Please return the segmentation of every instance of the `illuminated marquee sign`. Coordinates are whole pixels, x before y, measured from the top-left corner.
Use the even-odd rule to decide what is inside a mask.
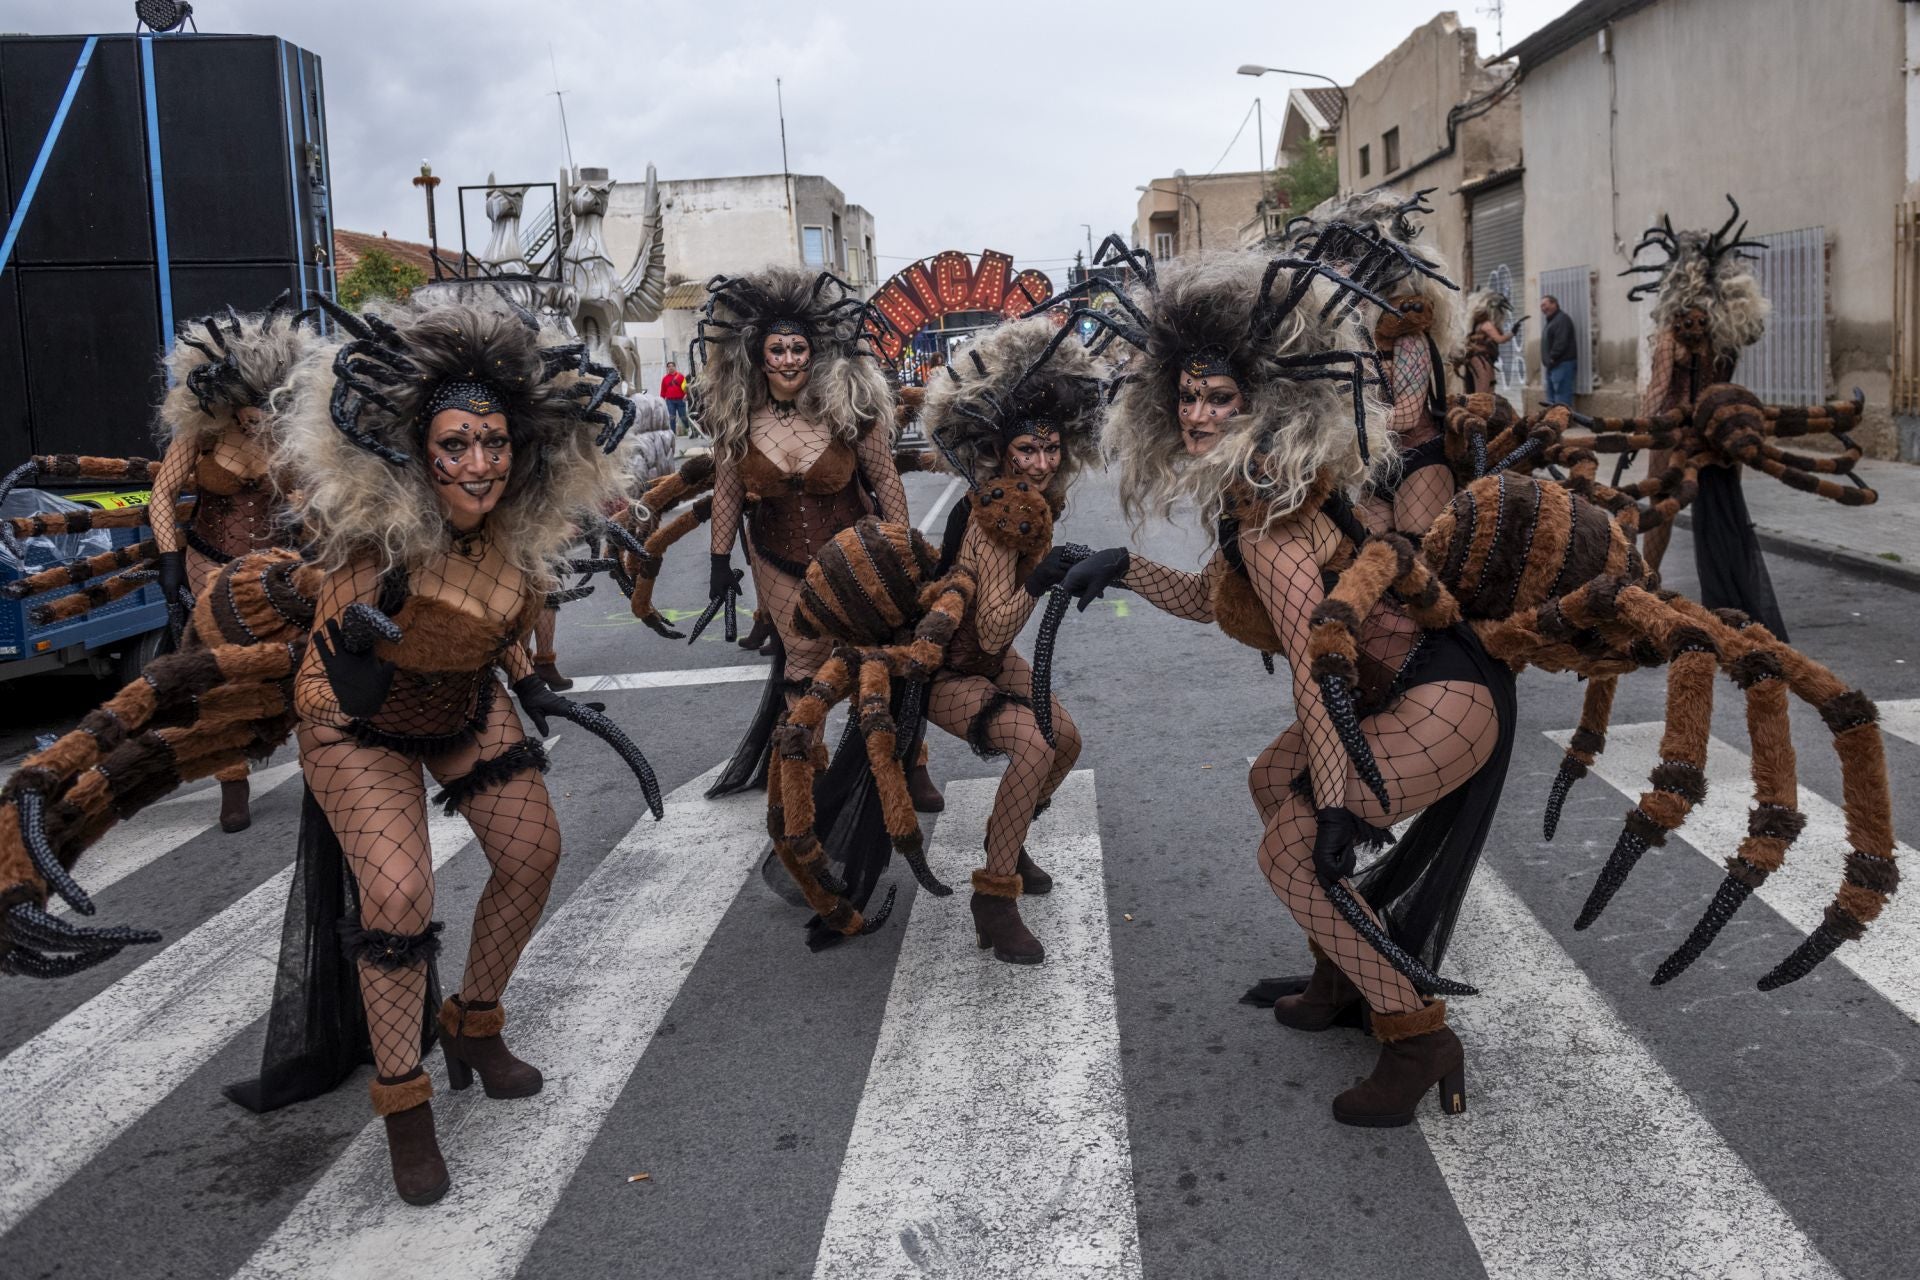
[[[1054,296],[1052,283],[1044,273],[1030,269],[1016,272],[1010,255],[989,249],[980,254],[977,266],[965,253],[949,250],[915,263],[896,274],[873,296],[872,303],[897,332],[884,332],[870,322],[869,335],[890,360],[898,357],[909,337],[932,322],[952,313],[996,312],[1009,318],[1017,317]]]

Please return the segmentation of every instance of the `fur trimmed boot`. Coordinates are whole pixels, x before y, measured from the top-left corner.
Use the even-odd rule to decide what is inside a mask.
[[[1281,1025],[1301,1031],[1316,1032],[1327,1029],[1354,1004],[1363,1000],[1360,991],[1318,945],[1310,940],[1309,945],[1315,959],[1315,966],[1305,988],[1298,994],[1280,997],[1273,1005],[1273,1016]]]
[[[907,786],[914,810],[920,813],[938,813],[944,810],[944,797],[933,781],[926,767],[929,756],[927,746],[924,740],[920,746],[914,764],[906,773]]]
[[[499,1099],[527,1097],[541,1092],[544,1078],[538,1069],[512,1055],[503,1041],[504,1012],[498,1002],[465,1002],[457,995],[446,998],[440,1010],[441,1044],[447,1067],[449,1084],[456,1092],[470,1087],[475,1071],[480,1075],[487,1097]]]
[[[995,958],[1006,963],[1028,965],[1041,963],[1045,956],[1044,948],[1028,929],[1020,917],[1016,901],[1022,890],[1021,875],[996,876],[981,868],[972,873],[971,880],[974,891],[970,904],[979,947],[983,949],[992,948]]]
[[[373,1109],[385,1122],[394,1188],[404,1202],[422,1207],[440,1200],[450,1188],[450,1177],[437,1141],[431,1104],[432,1084],[424,1069],[417,1066],[411,1073],[395,1078],[376,1077],[369,1086]]]
[[[770,645],[774,635],[774,630],[770,614],[763,610],[755,610],[752,616],[752,624],[747,633],[737,641],[740,648],[756,651],[771,657]]]
[[[1050,874],[1033,861],[1024,845],[1019,852],[1016,870],[1021,880],[1023,894],[1029,896],[1038,896],[1048,894],[1053,887],[1054,881]]]
[[[1373,1012],[1373,1032],[1383,1045],[1373,1073],[1359,1084],[1337,1096],[1332,1105],[1335,1119],[1344,1124],[1365,1127],[1400,1127],[1412,1122],[1418,1102],[1428,1089],[1438,1086],[1440,1105],[1444,1114],[1462,1114],[1466,1109],[1463,1048],[1456,1034],[1446,1025],[1444,1000],[1433,1000],[1420,1010],[1397,1014]]]
[[[533,670],[555,691],[562,691],[572,688],[574,682],[558,673],[556,664],[557,659],[554,653],[534,654]]]
[[[250,788],[248,780],[243,777],[236,780],[222,780],[220,784],[221,804],[219,816],[219,826],[223,832],[231,834],[246,830],[251,825],[250,804]]]

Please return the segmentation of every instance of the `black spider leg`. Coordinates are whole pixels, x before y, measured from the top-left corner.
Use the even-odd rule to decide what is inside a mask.
[[[1068,324],[1073,325],[1081,319],[1089,320],[1102,330],[1108,341],[1115,337],[1125,341],[1139,351],[1147,351],[1150,340],[1144,328],[1136,329],[1105,310],[1077,308],[1069,313]],[[1115,386],[1122,379],[1115,379]]]
[[[613,521],[602,518],[596,527],[598,534],[630,554],[645,555],[644,545],[630,533]],[[614,557],[607,570],[620,587],[624,596],[631,598],[637,585],[635,581],[625,570],[618,557]]]
[[[1572,787],[1587,772],[1586,767],[1569,755],[1564,755],[1551,786],[1543,815],[1543,839],[1550,841],[1554,839],[1561,817],[1563,808]]]
[[[314,299],[321,309],[352,336],[361,339],[374,339],[376,335],[374,331],[361,316],[342,306],[324,294],[317,294]]]
[[[582,341],[566,344],[540,348],[539,353],[543,368],[541,381],[548,381],[561,371],[572,368],[579,368],[586,357],[587,347]]]
[[[1478,988],[1436,975],[1416,957],[1395,942],[1361,906],[1343,881],[1322,879],[1322,887],[1330,901],[1356,933],[1384,959],[1423,994],[1449,996],[1478,995]]]
[[[1393,315],[1401,314],[1389,301],[1320,260],[1282,255],[1269,262],[1253,307],[1250,339],[1256,347],[1263,345],[1277,327],[1295,308],[1306,294],[1316,276],[1326,279],[1338,289],[1351,290]],[[1279,272],[1290,268],[1292,273],[1287,291],[1279,301],[1272,300],[1271,293]]]
[[[729,585],[721,597],[711,600],[696,620],[688,639],[689,645],[696,643],[704,630],[724,607],[723,634],[728,641],[734,641],[737,637],[736,605],[741,593],[737,582]]]
[[[357,420],[369,401],[391,413],[399,413],[398,407],[370,380],[381,375],[373,373],[372,361],[360,358],[365,351],[382,350],[372,339],[356,339],[340,346],[333,363],[336,380],[330,398],[330,417],[336,428],[353,444],[396,466],[405,465],[411,461],[410,455],[385,445],[360,428]]]
[[[96,909],[90,898],[58,859],[52,848],[45,829],[44,818],[45,797],[37,791],[23,790],[16,797],[16,808],[22,839],[34,867],[50,887],[77,913],[88,916],[95,914]]]
[[[664,811],[661,791],[656,776],[640,749],[616,723],[602,713],[585,704],[562,699],[564,706],[558,706],[547,713],[570,720],[606,742],[632,771],[638,780],[648,807],[656,821],[661,819]]]
[[[290,288],[281,290],[279,295],[270,302],[263,314],[262,333],[270,333],[280,316],[292,310],[290,299],[292,294]]]
[[[511,313],[515,315],[528,330],[538,333],[541,327],[539,319],[533,312],[519,303],[501,284],[496,282],[491,285],[493,289]]]
[[[21,902],[7,909],[5,930],[15,945],[0,954],[0,972],[46,979],[64,977],[98,965],[116,956],[126,945],[158,943],[162,938],[158,932],[121,926],[106,928],[78,927],[50,915],[33,902]],[[69,955],[48,956],[44,951],[73,952]]]
[[[1343,675],[1328,673],[1317,677],[1323,701],[1336,734],[1360,778],[1379,801],[1384,810],[1391,812],[1392,804],[1382,772],[1360,726],[1351,685]]]
[[[548,592],[544,598],[544,607],[548,610],[556,610],[565,604],[585,598],[593,594],[596,588],[590,584],[577,584],[571,587]]]
[[[1043,737],[1050,747],[1056,745],[1052,713],[1052,666],[1058,632],[1071,598],[1062,587],[1051,588],[1034,645],[1030,685],[1034,718]],[[1069,569],[1091,555],[1091,550],[1083,544],[1060,544],[1058,548]]]
[[[27,462],[19,464],[0,478],[0,507],[4,505],[6,499],[21,481],[31,476],[37,477],[38,463],[30,458]],[[14,559],[24,564],[26,558],[24,549],[13,535],[11,519],[0,519],[0,542]]]
[[[1366,437],[1365,390],[1367,382],[1364,367],[1369,353],[1352,350],[1339,350],[1284,357],[1274,362],[1295,381],[1327,380],[1347,382],[1351,386],[1353,415],[1359,454],[1363,464],[1370,464],[1370,452]],[[1350,369],[1340,370],[1321,367],[1343,361],[1350,363]]]
[[[1090,266],[1124,265],[1140,276],[1150,291],[1157,291],[1157,278],[1155,262],[1150,252],[1144,248],[1129,248],[1118,233],[1110,233],[1100,242]]]

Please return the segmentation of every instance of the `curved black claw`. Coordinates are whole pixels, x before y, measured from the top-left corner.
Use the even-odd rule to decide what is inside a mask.
[[[865,917],[863,925],[857,936],[864,936],[875,932],[884,926],[893,909],[897,895],[897,885],[890,885],[886,897],[877,911]]]
[[[1630,828],[1622,831],[1613,851],[1595,883],[1574,925],[1575,930],[1585,930],[1602,914],[1612,898],[1630,874],[1640,857],[1651,847],[1648,841]]]
[[[1837,949],[1846,940],[1846,936],[1829,924],[1823,923],[1814,930],[1789,957],[1759,981],[1758,986],[1761,991],[1771,991],[1802,978]]]
[[[1543,442],[1535,437],[1518,446],[1493,466],[1494,472],[1501,472],[1513,469],[1537,451]]]
[[[35,791],[23,790],[17,795],[16,804],[22,836],[30,859],[36,870],[46,882],[73,910],[82,915],[92,916],[96,909],[90,898],[55,855],[45,829],[44,818],[45,797]]]
[[[664,638],[671,640],[686,639],[685,633],[671,627],[666,621],[663,615],[653,611],[640,619],[648,628]]]
[[[938,878],[928,864],[924,848],[917,846],[898,850],[922,889],[936,896],[943,897],[952,895],[953,889]]]
[[[638,779],[649,810],[657,821],[663,817],[663,798],[656,776],[639,748],[615,722],[589,705],[564,699],[566,705],[548,712],[572,721],[604,741],[613,748]]]
[[[570,588],[565,588],[548,594],[545,598],[544,607],[550,610],[557,609],[563,605],[591,596],[595,590],[595,585],[583,583]]]
[[[1469,439],[1471,464],[1476,478],[1488,475],[1487,455],[1486,451],[1487,443],[1485,436],[1477,431],[1471,434]]]
[[[31,977],[55,978],[77,973],[111,959],[127,945],[158,943],[162,936],[155,931],[118,926],[107,928],[79,927],[52,916],[31,902],[15,904],[7,910],[3,929],[12,945],[0,952],[0,971]]]
[[[1391,938],[1360,905],[1344,882],[1322,883],[1330,901],[1360,937],[1420,991],[1425,994],[1448,996],[1477,995],[1478,989],[1470,985],[1438,976]]]
[[[371,652],[377,640],[397,645],[402,639],[402,630],[390,617],[373,606],[365,603],[353,603],[344,610],[341,619],[341,631],[346,651],[354,653]]]
[[[688,638],[689,645],[694,643],[717,614],[725,609],[724,636],[730,642],[737,641],[737,621],[735,606],[740,594],[738,587],[730,587],[722,596],[711,600],[696,621]]]
[[[1660,987],[1678,976],[1702,955],[1752,892],[1754,886],[1730,874],[1723,880],[1707,910],[1680,948],[1659,965],[1651,984]]]
[[[1570,754],[1563,758],[1556,776],[1551,786],[1543,817],[1543,837],[1549,841],[1554,839],[1564,806],[1572,785],[1585,775],[1587,767]]]
[[[1050,747],[1057,745],[1052,718],[1051,673],[1058,630],[1067,610],[1069,597],[1061,587],[1056,586],[1050,590],[1033,651],[1031,686],[1033,716],[1043,736]],[[1090,548],[1080,544],[1063,544],[1060,549],[1070,568],[1092,554]]]
[[[1344,677],[1336,674],[1326,674],[1318,678],[1323,700],[1337,734],[1359,776],[1377,798],[1383,810],[1391,814],[1393,807],[1383,775],[1360,726],[1350,687]]]

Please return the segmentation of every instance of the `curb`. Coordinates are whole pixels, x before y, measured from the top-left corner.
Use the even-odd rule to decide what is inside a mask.
[[[1765,550],[1796,560],[1840,569],[1855,575],[1872,579],[1906,590],[1920,592],[1920,566],[1909,562],[1892,562],[1836,546],[1806,540],[1755,526],[1757,539]],[[1675,524],[1691,533],[1692,525],[1690,513],[1683,512],[1676,519]]]

